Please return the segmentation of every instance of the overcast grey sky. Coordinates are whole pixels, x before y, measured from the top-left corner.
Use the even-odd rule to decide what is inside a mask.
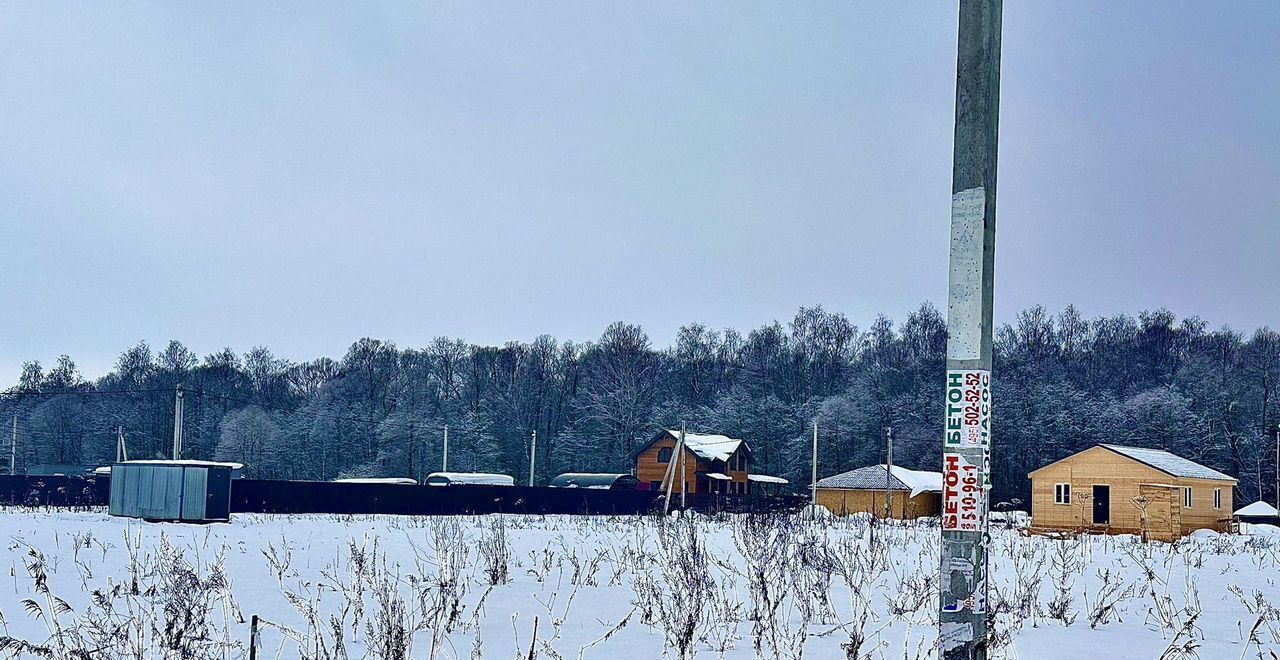
[[[90,377],[102,375],[129,344],[178,338],[199,353],[264,344],[287,358],[339,357],[361,335],[418,347],[442,333],[488,344],[549,333],[574,340],[594,338],[613,319],[641,323],[661,346],[687,321],[749,329],[818,302],[866,327],[879,311],[899,318],[926,299],[945,309],[956,28],[954,3],[205,3],[6,3],[0,6],[0,387],[12,384],[22,361],[70,354]],[[1280,2],[1018,2],[1005,5],[996,300],[1000,321],[1037,302],[1056,310],[1073,301],[1089,316],[1162,307],[1247,331],[1280,319]]]

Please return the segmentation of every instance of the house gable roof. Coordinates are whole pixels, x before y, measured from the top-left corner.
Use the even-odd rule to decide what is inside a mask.
[[[910,491],[912,497],[924,492],[942,492],[942,474],[938,472],[930,472],[911,470],[898,466],[893,466],[891,479],[886,473],[886,466],[882,464],[864,467],[824,478],[817,482],[817,488],[829,488],[867,490],[887,490]]]
[[[1028,474],[1029,477],[1047,468],[1095,449],[1101,449],[1116,453],[1170,476],[1177,478],[1203,479],[1236,483],[1236,479],[1218,471],[1167,451],[1162,450],[1101,443],[1082,451],[1075,453],[1034,470]]]
[[[685,431],[685,447],[699,458],[710,461],[717,461],[726,462],[740,447],[750,456],[750,449],[744,440],[729,437],[723,435],[694,433]],[[644,452],[656,442],[665,438],[678,439],[681,431],[666,429],[657,434],[652,440],[635,452],[635,457]]]
[[[1236,482],[1236,479],[1216,470],[1163,450],[1141,448],[1107,444],[1101,446],[1175,477],[1227,481]]]

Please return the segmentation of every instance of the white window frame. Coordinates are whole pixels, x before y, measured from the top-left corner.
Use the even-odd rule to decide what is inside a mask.
[[[1188,486],[1184,487],[1183,498],[1183,507],[1188,509],[1193,508],[1193,494],[1192,487]]]
[[[1060,505],[1071,505],[1071,483],[1054,483],[1054,503]]]
[[[1214,488],[1213,495],[1214,509],[1222,509],[1222,488]]]

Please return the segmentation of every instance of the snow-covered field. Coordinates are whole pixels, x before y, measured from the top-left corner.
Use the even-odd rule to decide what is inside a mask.
[[[0,635],[14,638],[0,656],[246,658],[251,615],[260,617],[260,658],[680,658],[932,658],[936,624],[938,531],[927,525],[872,525],[865,521],[693,516],[687,519],[498,516],[441,518],[236,515],[231,525],[146,524],[95,513],[0,510],[5,578],[0,584]],[[1069,542],[1025,537],[1013,530],[993,529],[994,604],[997,609],[997,657],[1058,660],[1128,658],[1275,658],[1280,652],[1280,538],[1275,528],[1254,528],[1249,536],[1202,534],[1175,545],[1141,544],[1131,537],[1088,537]]]

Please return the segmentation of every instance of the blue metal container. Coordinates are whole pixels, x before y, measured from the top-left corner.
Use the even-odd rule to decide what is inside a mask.
[[[113,516],[131,517],[154,521],[207,522],[229,521],[230,509],[230,486],[234,465],[225,463],[183,460],[179,461],[129,461],[113,465],[111,470],[109,512]]]

